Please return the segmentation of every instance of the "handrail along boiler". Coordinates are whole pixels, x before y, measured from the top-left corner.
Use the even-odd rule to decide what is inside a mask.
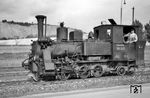
[[[38,22],[38,39],[37,41],[33,41],[32,46],[31,52],[29,56],[26,60],[22,62],[22,66],[29,70],[33,75],[33,80],[38,81],[42,76],[47,75],[55,77],[56,79],[65,80],[66,80],[71,77],[83,78],[84,79],[90,77],[101,77],[103,74],[108,73],[116,73],[119,75],[125,75],[125,73],[130,72],[134,72],[134,71],[136,67],[144,65],[144,55],[145,41],[142,36],[142,34],[138,26],[130,25],[118,25],[113,23],[110,25],[102,25],[95,27],[94,28],[94,38],[90,39],[83,40],[82,38],[83,34],[82,31],[76,30],[73,31],[68,33],[68,28],[64,27],[64,25],[62,22],[59,28],[57,28],[57,40],[55,41],[51,40],[51,39],[46,37],[46,20],[46,16],[41,15],[37,15],[36,17]],[[123,36],[132,30],[134,30],[138,37],[138,41],[135,43],[125,43],[126,39]],[[45,30],[45,33],[44,35],[43,30]],[[45,26],[44,24],[44,19],[45,20]]]

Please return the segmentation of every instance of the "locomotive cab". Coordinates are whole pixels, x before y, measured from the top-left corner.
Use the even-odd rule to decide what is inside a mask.
[[[136,63],[136,65],[144,65],[144,53],[145,43],[145,39],[143,39],[142,32],[141,33],[138,26],[130,25],[101,25],[94,28],[94,38],[97,40],[113,43],[111,45],[112,48],[111,49],[112,60],[123,61],[135,61]],[[136,34],[138,39],[137,42],[131,43],[127,43],[127,37],[123,37],[128,33],[132,31],[130,30],[134,30]]]

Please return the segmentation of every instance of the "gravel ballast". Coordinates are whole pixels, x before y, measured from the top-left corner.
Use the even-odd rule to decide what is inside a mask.
[[[64,81],[48,81],[34,82],[26,81],[10,82],[0,83],[0,98],[9,97],[15,97],[27,95],[41,93],[59,92],[66,91],[77,90],[81,89],[98,88],[110,87],[115,86],[126,85],[135,84],[150,83],[150,74],[137,74],[139,75],[127,76],[107,76],[99,78],[95,78],[81,79],[75,79]]]

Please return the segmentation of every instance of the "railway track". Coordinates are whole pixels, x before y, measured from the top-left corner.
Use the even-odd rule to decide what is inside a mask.
[[[0,67],[0,72],[4,72],[9,71],[7,72],[16,71],[25,71],[25,69],[21,67]]]
[[[21,67],[0,67],[0,77],[11,76],[22,76],[26,75],[28,71]]]
[[[24,68],[20,67],[0,67],[0,82],[4,82],[19,81],[23,81],[28,79],[27,74],[28,74],[28,70],[27,72]]]
[[[28,80],[28,72],[30,71],[26,71],[24,68],[20,67],[0,67],[0,82],[5,82],[20,81],[24,81]],[[135,73],[135,75],[145,75],[150,74],[150,66],[146,66],[144,67],[140,67]],[[108,77],[113,77],[113,75],[109,76],[105,76]]]
[[[33,94],[41,92],[41,93],[46,92],[56,92],[65,91],[76,90],[94,88],[99,88],[117,86],[122,85],[126,85],[142,83],[149,83],[150,81],[150,67],[146,68],[141,68],[133,75],[129,75],[121,76],[111,75],[103,76],[99,78],[95,78],[79,79],[72,79],[65,81],[48,81],[32,82],[27,80],[27,76],[25,74],[23,75],[13,76],[7,77],[7,75],[6,75],[3,77],[7,80],[3,81],[0,81],[0,96],[9,97],[23,96],[24,95]],[[8,71],[9,69],[8,67],[8,69],[6,68]],[[19,70],[23,70],[21,69],[19,68]],[[1,75],[0,78],[1,79],[2,79]],[[20,71],[15,71],[18,72]]]

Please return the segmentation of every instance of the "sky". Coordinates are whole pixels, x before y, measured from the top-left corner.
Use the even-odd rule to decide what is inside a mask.
[[[0,0],[0,20],[6,19],[7,20],[12,20],[20,22],[32,22],[36,23],[36,21],[35,16],[38,15],[42,15],[40,14],[47,16],[47,23],[50,24],[55,25],[59,25],[59,23],[63,21],[65,24],[65,26],[80,29],[86,32],[89,32],[93,30],[93,27],[97,26],[101,24],[101,21],[106,21],[106,23],[108,23],[107,19],[113,18],[119,25],[120,21],[120,15],[121,1],[124,1],[122,0]],[[123,12],[123,24],[131,24],[132,22],[132,11],[133,5],[135,8],[135,19],[139,20],[141,23],[145,24],[149,22],[150,20],[150,1],[148,0],[126,0],[125,6],[122,2]]]

